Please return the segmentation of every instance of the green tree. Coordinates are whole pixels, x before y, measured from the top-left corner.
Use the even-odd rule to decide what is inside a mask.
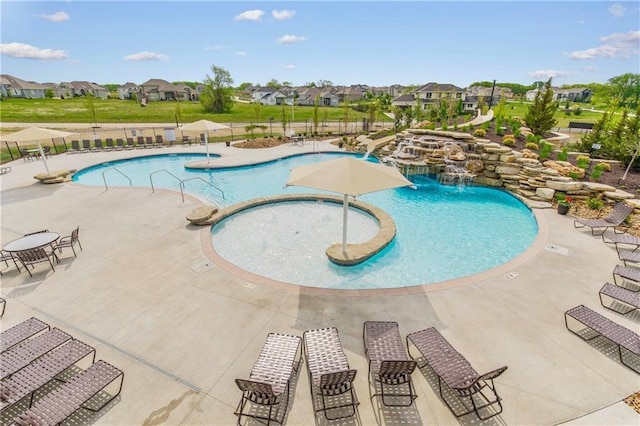
[[[413,118],[414,118],[418,123],[422,121],[424,115],[423,110],[423,103],[421,98],[416,98],[415,101],[412,113]]]
[[[611,96],[615,99],[619,107],[623,107],[635,109],[640,105],[640,74],[627,73],[622,75],[610,78],[608,82],[611,87],[610,92]]]
[[[392,112],[394,116],[394,129],[400,129],[404,120],[404,109],[396,105],[392,107]]]
[[[238,91],[243,91],[248,87],[252,86],[252,83],[248,82],[242,82],[237,88]]]
[[[278,82],[278,80],[274,78],[267,82],[266,86],[269,87],[277,89],[279,89],[283,86]]]
[[[286,136],[287,123],[288,123],[287,115],[286,111],[287,109],[285,104],[283,102],[281,109],[281,118],[282,116],[281,122],[283,130],[283,134]]]
[[[553,117],[558,108],[558,104],[553,99],[553,92],[551,84],[552,80],[550,77],[549,79],[545,84],[543,89],[539,89],[534,99],[533,103],[529,105],[528,110],[524,118],[525,122],[534,134],[540,136],[552,129],[557,124],[557,120]]]
[[[229,112],[233,105],[232,94],[233,96],[233,87],[232,89],[233,80],[229,72],[224,68],[213,65],[211,69],[213,73],[213,77],[207,75],[204,81],[204,89],[200,97],[201,103],[206,111],[217,113]]]
[[[609,112],[605,112],[594,124],[592,130],[586,133],[581,139],[577,146],[580,151],[585,152],[589,152],[594,144],[598,144],[602,146],[602,152],[605,153],[609,150],[606,142],[608,131],[610,124],[610,118],[611,116]]]
[[[180,123],[184,123],[183,112],[181,106],[181,102],[177,101],[175,105],[174,112],[176,117],[176,121],[179,121]]]
[[[87,110],[94,125],[97,126],[97,112],[96,108],[95,101],[93,94],[89,93],[90,94],[87,94],[83,100],[83,104],[86,110]]]
[[[345,100],[342,105],[343,111],[344,131],[346,133],[347,133],[349,120],[350,116],[350,106],[348,100]]]
[[[53,98],[54,97],[54,93],[53,89],[49,88],[48,88],[46,89],[45,90],[45,97],[49,99]]]
[[[379,105],[378,101],[374,99],[369,102],[367,106],[367,110],[369,126],[370,126],[369,130],[371,130],[376,118],[377,113],[379,109]]]
[[[256,123],[259,122],[262,108],[262,104],[258,102],[252,104],[252,111],[254,115]]]

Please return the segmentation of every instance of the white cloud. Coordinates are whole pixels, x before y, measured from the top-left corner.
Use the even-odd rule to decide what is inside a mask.
[[[292,44],[304,41],[306,40],[306,37],[302,36],[290,35],[285,35],[277,39],[277,43],[282,44]]]
[[[617,3],[608,8],[609,13],[615,17],[620,17],[624,16],[626,12],[626,8],[620,4],[618,3]]]
[[[289,69],[295,69],[296,67],[295,65],[291,64],[285,64],[281,65],[282,68]]]
[[[39,17],[47,20],[53,22],[61,22],[65,21],[70,20],[70,16],[66,13],[61,11],[52,14],[46,15],[48,14],[43,14],[39,15]]]
[[[212,45],[214,46],[209,46],[205,47],[205,50],[209,50],[218,51],[228,49],[230,48],[228,46],[220,45]]]
[[[530,77],[537,79],[542,79],[547,80],[550,78],[566,77],[575,73],[555,70],[539,70],[534,72],[529,73]]]
[[[251,10],[243,12],[236,16],[234,18],[235,21],[261,21],[262,18],[265,12],[262,10],[256,9],[258,10]]]
[[[239,56],[247,56],[247,53],[243,51],[236,51],[235,54]]]
[[[581,68],[588,73],[593,73],[597,71],[598,69],[597,67],[593,66],[585,66]]]
[[[169,60],[168,56],[163,54],[152,52],[147,51],[143,51],[138,53],[132,54],[122,58],[127,61],[160,61]]]
[[[11,57],[32,59],[45,60],[56,60],[65,59],[68,57],[68,53],[64,50],[44,49],[39,48],[23,43],[0,43],[0,53]]]
[[[283,21],[288,19],[292,19],[295,16],[296,12],[292,10],[273,10],[271,13],[273,18],[279,21]]]
[[[599,38],[603,45],[601,46],[580,51],[571,52],[569,56],[571,59],[584,60],[602,58],[627,58],[633,55],[637,55],[640,47],[640,31],[632,31],[625,33],[616,33]]]

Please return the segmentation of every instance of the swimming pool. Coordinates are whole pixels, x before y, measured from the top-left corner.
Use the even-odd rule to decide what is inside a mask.
[[[221,257],[251,272],[281,281],[315,287],[360,289],[365,288],[390,288],[433,283],[475,274],[493,268],[520,255],[533,243],[538,231],[537,223],[531,211],[522,203],[507,192],[491,188],[443,186],[431,179],[417,177],[413,179],[417,189],[402,188],[363,195],[357,199],[382,208],[395,220],[397,229],[396,238],[388,247],[361,265],[346,267],[331,264],[324,254],[325,245],[320,254],[301,255],[300,231],[306,234],[305,240],[322,240],[306,233],[315,228],[324,236],[329,232],[322,224],[334,225],[339,236],[342,229],[342,221],[334,217],[331,208],[340,212],[341,206],[324,203],[323,209],[298,211],[296,205],[279,212],[275,205],[251,209],[226,219],[212,230],[213,246]],[[186,191],[221,204],[228,205],[254,198],[287,193],[321,192],[299,187],[283,188],[292,167],[328,160],[342,154],[320,154],[300,155],[253,166],[208,170],[186,170],[184,163],[204,158],[193,155],[156,156],[115,162],[82,170],[73,177],[75,182],[90,185],[103,185],[102,172],[110,167],[116,167],[131,178],[134,186],[150,186],[149,173],[163,168],[183,179],[199,176],[224,191],[224,201],[207,184],[196,180],[186,184]],[[360,236],[357,210],[349,209],[349,243],[355,242]],[[176,189],[178,185],[173,178],[161,176],[154,180],[154,186]],[[291,237],[280,244],[294,253],[276,252],[274,242],[285,234]],[[128,185],[127,180],[114,174],[109,176],[109,185]],[[364,223],[362,233],[371,232],[371,226]],[[257,228],[246,227],[247,222],[257,224]],[[274,267],[275,259],[279,259],[280,267]],[[331,236],[334,242],[340,242],[341,238]],[[371,221],[365,216],[362,221]]]

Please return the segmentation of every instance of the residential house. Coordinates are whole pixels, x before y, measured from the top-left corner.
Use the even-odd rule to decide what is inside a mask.
[[[322,88],[311,87],[302,89],[298,94],[298,97],[295,104],[303,106],[314,106],[316,98],[319,97],[319,105],[324,106],[335,107],[339,105],[339,100],[337,95],[333,93],[329,88]]]
[[[423,109],[426,109],[428,104],[436,104],[441,100],[447,99],[456,102],[460,99],[464,104],[465,96],[465,92],[463,89],[451,84],[440,84],[432,82],[422,86],[408,94],[400,95],[392,100],[392,105],[404,108],[412,107],[416,105],[417,100],[420,100]]]
[[[563,103],[567,101],[572,102],[590,102],[593,92],[591,89],[583,87],[577,87],[579,88],[559,89],[553,89],[557,96],[557,101]]]
[[[413,94],[409,93],[411,94],[404,94],[397,97],[392,100],[391,103],[394,107],[395,106],[405,109],[406,108],[411,108],[416,105],[416,101]]]
[[[371,87],[370,91],[376,96],[383,93],[389,94],[393,98],[397,97],[401,95],[404,88],[404,86],[397,84],[391,86]]]
[[[351,85],[353,86],[343,88],[337,92],[337,95],[339,102],[352,102],[357,101],[362,99],[369,88],[368,86],[358,85]]]
[[[137,95],[139,91],[139,87],[136,83],[128,82],[119,86],[117,90],[119,99],[123,100],[127,100],[131,99],[133,94]]]
[[[482,97],[488,101],[491,97],[493,92],[493,105],[497,104],[500,100],[504,98],[509,99],[513,98],[513,93],[511,89],[505,87],[495,86],[495,88],[491,87],[477,86],[472,86],[465,89],[466,96],[474,96],[479,98]]]
[[[260,87],[255,90],[251,93],[251,97],[253,102],[260,102],[261,104],[261,99],[265,96],[277,91],[277,89],[272,87],[266,86],[264,87]]]
[[[278,90],[274,90],[274,91],[267,93],[256,102],[258,102],[264,105],[290,105],[291,101],[290,96]],[[289,102],[286,101],[289,99]]]
[[[55,95],[62,98],[71,97],[92,95],[97,98],[106,99],[109,97],[109,90],[95,83],[84,81],[72,81],[70,82],[61,82],[54,90]]]
[[[140,100],[144,99],[148,101],[182,100],[186,101],[191,99],[194,92],[191,88],[183,84],[179,84],[175,85],[163,79],[151,79],[139,85],[138,99]]]
[[[45,93],[47,86],[35,82],[23,80],[7,74],[0,74],[0,90],[3,97],[8,97],[32,99],[41,99],[46,97]]]

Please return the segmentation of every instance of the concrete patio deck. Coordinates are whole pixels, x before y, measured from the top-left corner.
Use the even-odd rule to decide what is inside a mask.
[[[309,329],[336,325],[352,368],[357,368],[356,388],[361,424],[458,424],[439,396],[428,369],[413,373],[418,397],[413,408],[381,409],[377,399],[369,400],[366,360],[362,342],[362,325],[367,320],[397,320],[403,336],[434,325],[480,372],[506,365],[510,368],[495,381],[504,405],[503,413],[485,423],[498,424],[638,424],[640,417],[620,400],[640,389],[639,376],[619,363],[607,346],[592,347],[565,329],[563,312],[582,303],[623,325],[638,331],[639,317],[626,318],[601,308],[597,291],[608,280],[618,259],[615,251],[587,231],[574,230],[571,216],[560,216],[552,210],[538,210],[542,238],[527,255],[503,267],[447,285],[421,286],[408,293],[386,292],[343,295],[338,292],[320,292],[301,287],[249,281],[212,263],[209,229],[192,226],[184,219],[200,202],[192,197],[182,203],[179,191],[124,188],[87,187],[71,183],[44,186],[32,178],[45,170],[40,162],[11,162],[12,172],[1,176],[1,241],[3,245],[25,233],[44,228],[66,235],[79,224],[83,250],[76,258],[66,249],[54,273],[47,265],[36,265],[33,277],[4,266],[0,290],[8,305],[0,326],[3,330],[33,316],[59,327],[96,348],[98,356],[126,372],[121,397],[86,422],[107,425],[175,424],[230,425],[237,421],[233,413],[241,395],[233,379],[247,377],[269,332],[300,334]],[[153,153],[204,152],[204,146],[52,156],[49,162],[51,170],[80,168],[103,161]],[[213,143],[210,150],[224,156],[215,162],[234,165],[313,149],[310,144],[249,151]],[[292,425],[315,424],[305,364],[297,377],[286,423]],[[480,423],[473,414],[459,419],[464,424]],[[335,149],[332,145],[322,144],[323,149]]]

